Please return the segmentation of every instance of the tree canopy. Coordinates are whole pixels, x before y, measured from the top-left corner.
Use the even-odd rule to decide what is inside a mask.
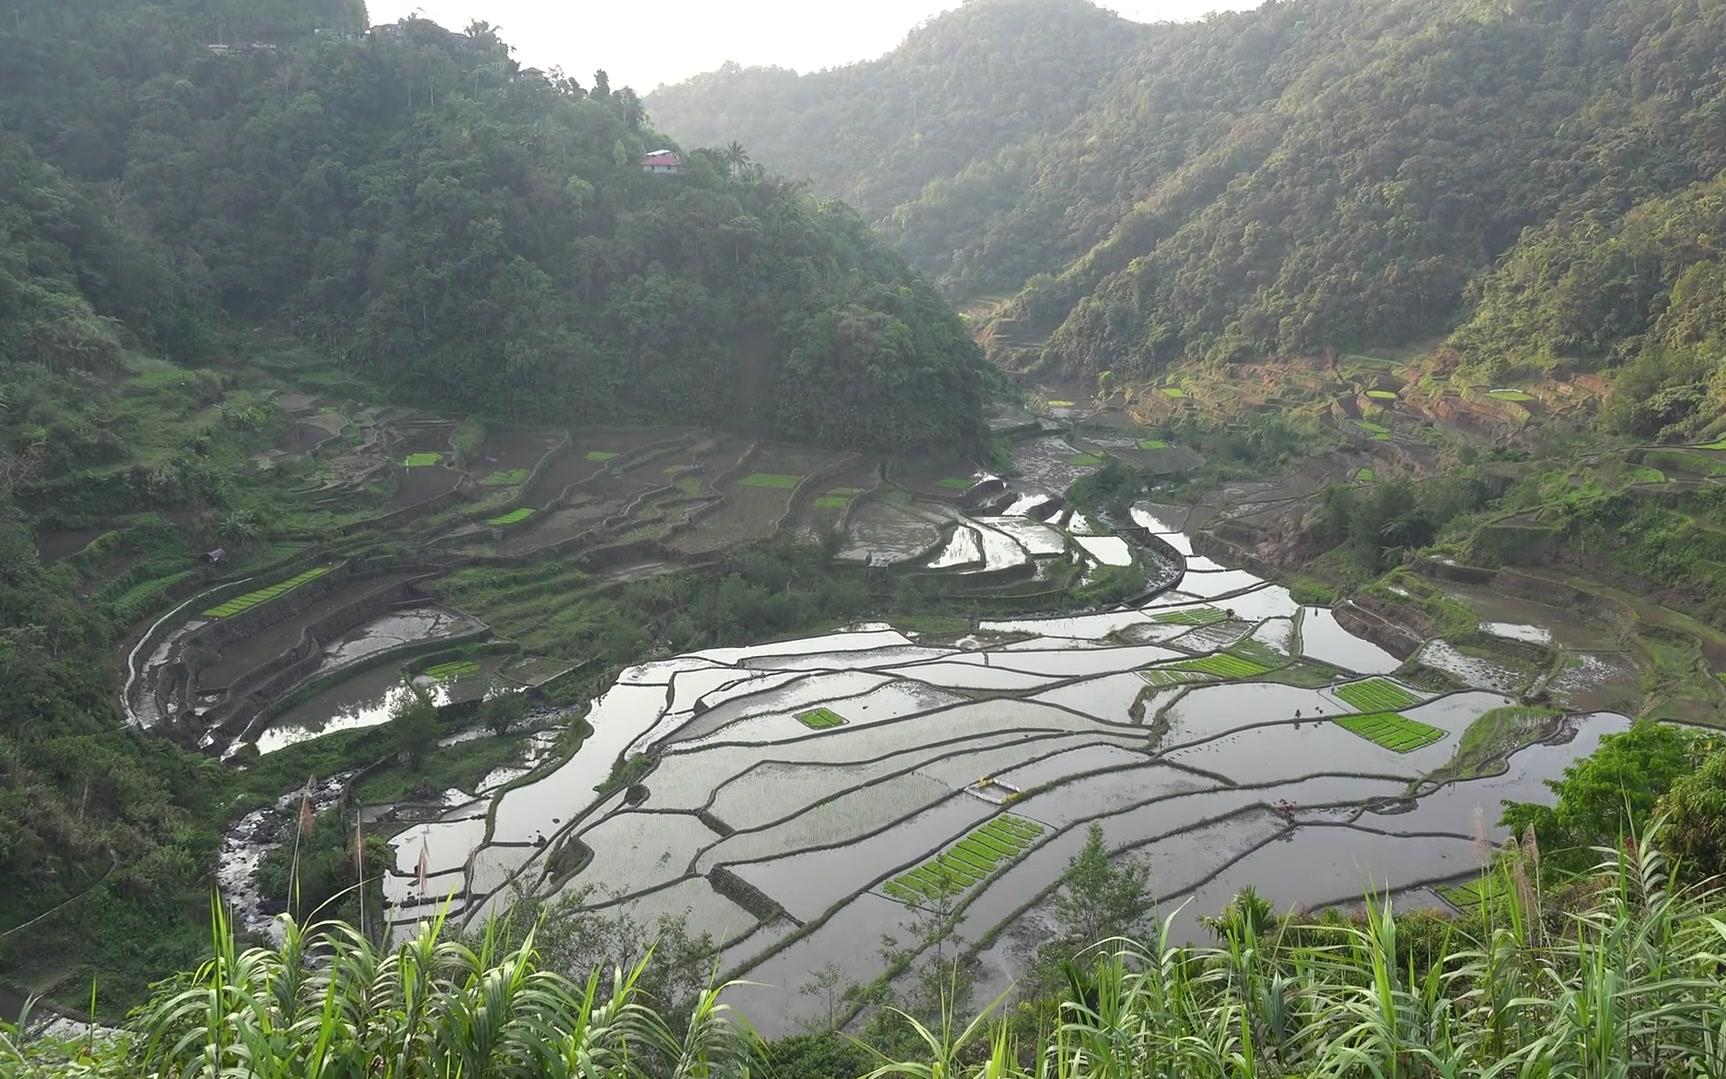
[[[643,152],[664,146],[633,90],[522,68],[493,29],[479,22],[456,34],[420,18],[359,33],[364,11],[354,2],[153,4],[103,0],[70,10],[36,5],[0,29],[0,131],[0,190],[8,245],[0,270],[0,310],[21,313],[0,332],[0,361],[100,363],[123,332],[181,362],[206,357],[200,328],[218,315],[287,322],[408,400],[543,421],[696,421],[840,444],[893,448],[969,439],[977,432],[978,354],[953,314],[846,209],[749,166],[745,149],[686,152],[679,175],[644,175]],[[844,310],[875,331],[819,352],[815,319]],[[871,394],[847,402],[819,397],[854,364],[867,366]]]

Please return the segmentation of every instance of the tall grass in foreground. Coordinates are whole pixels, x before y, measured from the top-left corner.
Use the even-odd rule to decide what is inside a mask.
[[[1431,964],[1413,960],[1390,905],[1370,905],[1364,918],[1339,924],[1281,925],[1241,902],[1219,921],[1221,945],[1204,949],[1172,946],[1167,921],[1154,943],[1106,942],[1090,967],[1073,967],[1068,991],[1042,1013],[1054,1017],[1038,1036],[988,1015],[969,1022],[945,1012],[932,1026],[914,1025],[921,1047],[911,1060],[883,1060],[873,1075],[955,1079],[1199,1079],[1203,1077],[1726,1076],[1726,906],[1718,894],[1679,890],[1661,853],[1646,844],[1608,856],[1594,873],[1567,884],[1560,905],[1542,896],[1525,852],[1500,860],[1481,922],[1461,923]],[[651,1008],[638,987],[644,964],[575,982],[537,967],[532,941],[500,955],[487,940],[473,949],[443,937],[435,922],[395,950],[378,950],[340,923],[301,928],[289,921],[282,947],[239,951],[217,913],[216,956],[140,1010],[123,1037],[97,1045],[93,1059],[69,1060],[0,1036],[0,1075],[308,1076],[685,1078],[764,1075],[751,1037],[709,991],[698,997],[688,1021],[674,1024]]]

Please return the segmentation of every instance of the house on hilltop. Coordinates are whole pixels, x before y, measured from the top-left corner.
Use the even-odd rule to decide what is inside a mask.
[[[668,148],[649,152],[642,157],[640,165],[643,172],[655,174],[676,174],[680,172],[682,163],[679,155]]]

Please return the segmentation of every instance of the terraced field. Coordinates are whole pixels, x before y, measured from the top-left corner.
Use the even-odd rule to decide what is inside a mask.
[[[1379,678],[1337,687],[1335,695],[1359,712],[1391,712],[1418,704],[1420,699],[1389,680]]]
[[[1442,740],[1447,735],[1444,730],[1416,721],[1394,711],[1341,717],[1335,720],[1337,724],[1357,735],[1398,753],[1409,753]]]
[[[819,730],[839,726],[846,723],[844,717],[831,709],[823,707],[800,713],[797,717],[798,721],[809,728]]]
[[[615,834],[639,846],[600,861],[607,888],[726,895],[741,881],[756,912],[740,924],[730,899],[696,900],[695,920],[721,926],[725,973],[763,986],[731,992],[789,1030],[809,1008],[796,986],[830,960],[862,982],[881,970],[872,940],[908,934],[920,907],[958,907],[969,938],[996,931],[1013,940],[1026,904],[1056,884],[1093,822],[1103,828],[1110,849],[1146,851],[1170,876],[1159,897],[1175,903],[1183,889],[1223,871],[1271,838],[1308,836],[1322,822],[1338,900],[1357,896],[1363,881],[1446,879],[1455,851],[1471,849],[1475,807],[1494,811],[1501,797],[1542,797],[1543,778],[1586,752],[1623,717],[1570,717],[1573,739],[1529,744],[1548,725],[1495,724],[1488,755],[1538,763],[1499,772],[1487,787],[1480,768],[1410,799],[1426,776],[1444,776],[1464,735],[1517,703],[1501,693],[1470,689],[1425,700],[1385,675],[1397,661],[1346,630],[1329,609],[1298,604],[1287,590],[1195,555],[1186,578],[1140,605],[1065,616],[984,620],[962,638],[922,638],[878,624],[752,647],[715,649],[627,669],[586,718],[594,732],[576,755],[484,806],[485,835],[424,832],[432,871],[462,882],[455,917],[472,928],[508,907],[517,887],[532,888],[571,836],[598,843]],[[880,508],[955,522],[955,534],[987,533],[1036,561],[1001,519],[889,499]],[[594,789],[627,759],[642,761],[633,805]],[[405,929],[423,913],[406,872],[391,884],[392,920]],[[1225,579],[1228,608],[1194,602],[1186,590]],[[1134,519],[1189,552],[1191,541],[1150,511]],[[1082,514],[1036,525],[1071,540],[1092,525]],[[1371,815],[1388,800],[1415,804],[1405,816]],[[556,885],[565,891],[596,882],[579,871]],[[1299,872],[1258,877],[1292,889]],[[670,823],[702,812],[706,828]]]
[[[203,617],[220,619],[230,617],[250,610],[262,604],[279,597],[327,574],[334,567],[328,566],[319,566],[304,571],[292,577],[269,586],[236,596],[202,612]]]
[[[995,872],[1001,865],[1021,855],[1045,830],[1041,823],[1004,813],[976,829],[934,858],[885,883],[881,889],[891,897],[912,906],[921,901],[936,900],[964,891]]]

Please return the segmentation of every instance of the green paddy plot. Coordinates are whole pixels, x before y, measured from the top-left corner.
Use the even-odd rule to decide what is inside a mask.
[[[1341,717],[1332,720],[1351,732],[1395,752],[1408,753],[1439,741],[1445,737],[1444,731],[1395,712],[1382,712]]]
[[[1100,455],[1088,452],[1079,452],[1069,457],[1069,463],[1078,466],[1101,466],[1104,462],[1104,458]]]
[[[1236,655],[1221,652],[1171,664],[1176,669],[1191,671],[1226,679],[1240,679],[1256,677],[1270,670],[1270,666]]]
[[[1698,445],[1694,448],[1703,450],[1726,451],[1726,438],[1721,438],[1708,443]]]
[[[485,476],[483,482],[485,486],[502,487],[519,485],[525,482],[530,471],[525,468],[517,468],[491,472]]]
[[[1356,425],[1375,440],[1388,441],[1391,436],[1390,430],[1383,425],[1368,420],[1356,420]]]
[[[1658,469],[1645,466],[1637,466],[1626,468],[1622,475],[1623,480],[1628,484],[1656,484],[1668,482],[1666,475]]]
[[[1207,606],[1174,611],[1169,611],[1153,615],[1152,620],[1157,623],[1202,626],[1226,620],[1227,616],[1222,610]]]
[[[1044,831],[1042,824],[1011,814],[1003,814],[978,827],[936,857],[885,883],[881,889],[888,896],[906,904],[913,904],[961,891],[985,879],[1003,864],[1021,855]]]
[[[450,681],[479,672],[479,664],[476,660],[462,659],[443,662],[424,669],[423,674],[437,681]]]
[[[795,475],[771,473],[752,473],[738,481],[740,486],[758,488],[787,489],[793,489],[802,481],[803,477]]]
[[[1376,474],[1374,469],[1369,467],[1361,467],[1356,470],[1353,476],[1354,482],[1367,483],[1375,482],[1376,478]]]
[[[950,490],[965,490],[970,488],[975,481],[969,477],[949,477],[936,481],[935,486]]]
[[[528,519],[534,515],[536,511],[533,507],[521,507],[503,514],[489,518],[485,523],[493,527],[503,527],[519,523]]]
[[[818,730],[827,729],[846,724],[847,720],[835,711],[825,707],[821,707],[800,713],[796,717],[799,722],[812,729]]]
[[[846,506],[858,495],[864,493],[864,489],[851,487],[831,488],[813,501],[816,508],[827,509],[842,509]]]
[[[1479,907],[1484,903],[1493,903],[1505,896],[1498,876],[1484,876],[1479,879],[1466,883],[1442,886],[1435,889],[1441,897],[1461,910],[1469,911]]]
[[[1046,402],[1050,407],[1063,408],[1069,408],[1074,407],[1074,401],[1070,400],[1052,399]]]
[[[442,454],[430,451],[410,453],[404,460],[404,467],[411,468],[430,467],[439,465],[442,460]]]
[[[1164,396],[1174,399],[1186,398],[1188,394],[1183,388],[1169,386],[1171,387],[1162,387],[1160,391]]]
[[[295,576],[270,586],[237,596],[202,612],[204,618],[227,618],[244,612],[287,593],[328,573],[332,567],[322,566],[309,569]]]
[[[1144,438],[1138,440],[1137,447],[1141,450],[1158,450],[1171,448],[1171,444],[1167,440],[1154,438]]]
[[[593,450],[585,453],[585,460],[598,463],[605,462],[615,459],[620,456],[620,452],[600,450]]]
[[[1488,391],[1486,395],[1497,400],[1513,402],[1529,402],[1535,400],[1534,396],[1523,391],[1511,388],[1496,388]]]
[[[1395,683],[1383,678],[1375,678],[1338,687],[1334,694],[1357,711],[1391,713],[1420,703],[1420,699]]]
[[[1398,400],[1398,395],[1393,391],[1378,389],[1374,389],[1366,391],[1366,396],[1376,400]]]

